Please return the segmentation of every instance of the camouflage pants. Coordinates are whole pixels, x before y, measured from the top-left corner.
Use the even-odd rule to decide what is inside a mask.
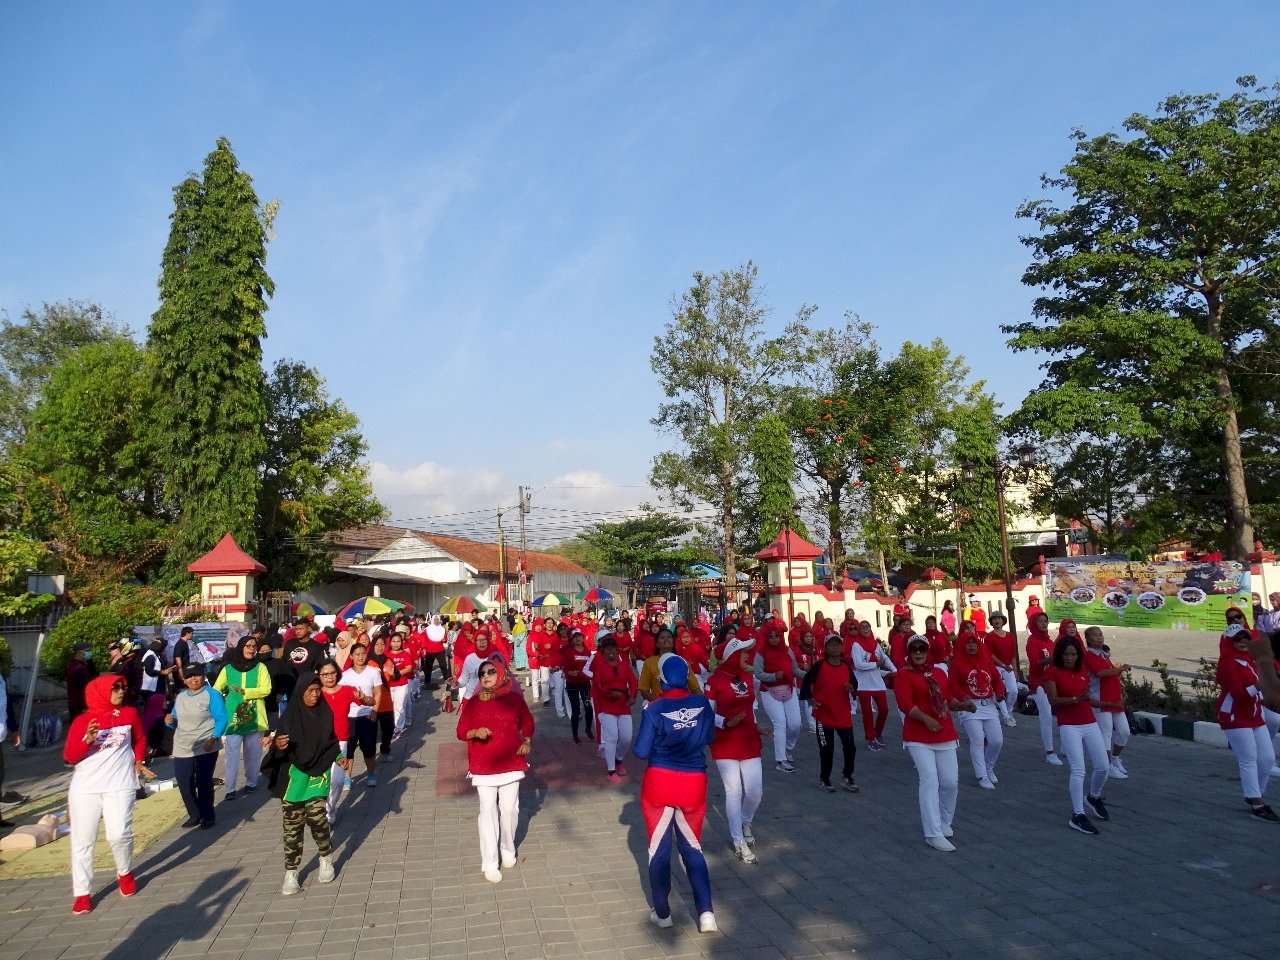
[[[332,853],[331,833],[326,811],[326,797],[319,797],[300,802],[283,802],[283,836],[286,870],[297,870],[300,865],[304,842],[304,827],[308,826],[317,845],[320,857],[328,856]]]

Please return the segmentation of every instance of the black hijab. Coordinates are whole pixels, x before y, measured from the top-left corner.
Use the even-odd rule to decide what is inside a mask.
[[[244,656],[243,649],[245,642],[250,639],[258,639],[251,634],[246,634],[227,649],[227,661],[231,667],[243,674],[249,673],[258,662],[256,656],[250,659]]]
[[[302,695],[310,685],[321,686],[318,674],[308,671],[301,675],[290,698],[278,732],[287,735],[290,741],[287,753],[289,762],[308,776],[319,776],[329,770],[338,754],[338,741],[334,730],[332,710],[322,693],[315,707],[307,707]]]

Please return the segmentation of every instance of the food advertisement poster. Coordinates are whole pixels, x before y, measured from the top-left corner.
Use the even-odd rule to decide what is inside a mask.
[[[1053,622],[1069,619],[1090,625],[1219,631],[1225,628],[1225,611],[1231,604],[1242,608],[1251,622],[1252,610],[1250,572],[1242,563],[1227,561],[1131,562],[1122,557],[1060,559],[1046,564],[1046,611]]]

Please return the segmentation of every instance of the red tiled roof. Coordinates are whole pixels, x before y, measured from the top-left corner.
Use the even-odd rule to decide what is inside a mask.
[[[357,563],[357,551],[379,551],[407,534],[411,534],[433,545],[482,573],[495,574],[499,572],[499,555],[497,544],[482,543],[459,537],[377,524],[371,524],[336,532],[330,536],[335,552],[333,563],[334,567],[351,566]],[[564,557],[549,553],[529,550],[526,554],[529,572],[554,572],[587,576],[588,571]],[[507,575],[514,575],[518,550],[507,546],[506,551]]]
[[[259,574],[267,572],[267,568],[242,550],[229,531],[210,552],[188,565],[188,571],[195,574]]]
[[[805,561],[820,557],[823,551],[797,534],[793,530],[783,529],[771,543],[762,550],[754,554],[755,558],[763,560],[784,560],[789,556],[791,560]],[[786,548],[788,539],[790,543],[790,550]]]

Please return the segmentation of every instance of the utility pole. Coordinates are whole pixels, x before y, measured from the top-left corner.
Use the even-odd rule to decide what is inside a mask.
[[[526,596],[526,589],[529,584],[527,560],[527,548],[525,519],[530,510],[531,492],[526,492],[526,488],[522,484],[518,489],[519,520],[520,538],[519,567],[520,575],[520,600],[522,605],[526,604],[531,601],[531,595]]]
[[[502,517],[503,513],[502,508],[498,508],[497,515],[497,534],[499,558],[499,583],[497,596],[499,600],[499,613],[505,613],[504,607],[507,601],[506,596],[506,569]]]

